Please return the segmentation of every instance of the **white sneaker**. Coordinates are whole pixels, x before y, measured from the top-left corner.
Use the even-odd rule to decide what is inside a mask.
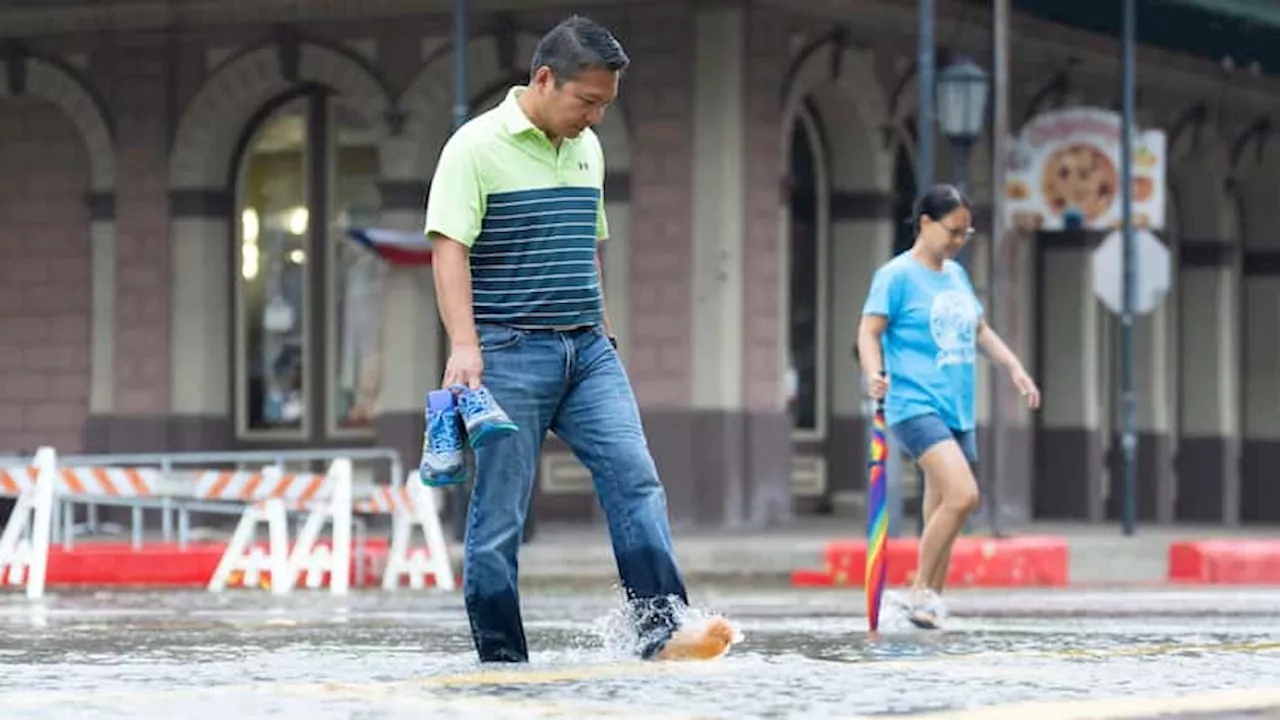
[[[907,619],[914,625],[922,629],[939,629],[946,612],[944,604],[936,592],[930,589],[912,592],[908,606]]]

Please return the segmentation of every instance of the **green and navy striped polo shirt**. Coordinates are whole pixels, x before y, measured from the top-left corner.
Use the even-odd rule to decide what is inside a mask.
[[[596,243],[608,236],[603,204],[604,156],[598,138],[590,129],[556,147],[529,120],[516,101],[525,88],[515,86],[500,105],[464,124],[445,144],[432,180],[426,207],[425,233],[445,236],[470,247],[474,320],[526,327],[573,327],[600,323],[603,315],[602,293],[595,265]]]

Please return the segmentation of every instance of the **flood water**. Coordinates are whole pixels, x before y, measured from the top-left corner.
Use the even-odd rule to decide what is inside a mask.
[[[96,718],[414,718],[826,718],[908,714],[1036,701],[1188,695],[1205,691],[1280,687],[1280,592],[950,592],[947,629],[936,633],[910,629],[890,610],[881,636],[869,639],[857,591],[700,589],[695,608],[725,613],[745,635],[726,658],[707,663],[648,664],[631,659],[611,592],[526,591],[525,618],[533,659],[527,667],[481,668],[474,659],[460,594],[358,592],[344,599],[304,590],[283,598],[243,590],[219,596],[201,592],[56,594],[35,605],[14,593],[0,591],[0,717],[49,720]]]

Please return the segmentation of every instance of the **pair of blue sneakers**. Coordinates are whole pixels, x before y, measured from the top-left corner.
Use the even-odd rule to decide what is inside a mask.
[[[423,449],[419,472],[421,481],[427,486],[438,487],[464,483],[466,478],[464,451],[467,440],[473,449],[515,431],[519,428],[501,408],[483,385],[475,390],[461,384],[453,386],[428,393]]]

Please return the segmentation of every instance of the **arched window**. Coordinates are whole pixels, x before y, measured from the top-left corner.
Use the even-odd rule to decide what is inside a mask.
[[[794,434],[801,437],[820,439],[826,432],[826,282],[827,265],[826,240],[828,233],[828,192],[821,152],[821,138],[815,115],[809,107],[801,106],[792,130],[789,174],[790,204],[788,302],[788,389]]]
[[[237,172],[237,236],[234,245],[235,402],[238,434],[247,438],[318,441],[371,434],[380,381],[382,261],[349,239],[348,228],[376,223],[380,209],[377,145],[360,114],[323,87],[305,87],[267,105],[248,128]]]

